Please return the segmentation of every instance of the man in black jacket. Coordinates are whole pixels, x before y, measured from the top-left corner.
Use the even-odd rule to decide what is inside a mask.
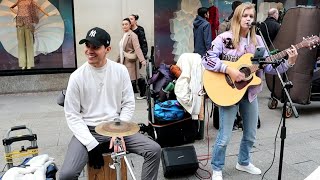
[[[268,12],[268,16],[264,22],[260,25],[261,31],[262,34],[266,42],[268,47],[269,47],[271,43],[275,38],[280,28],[280,25],[277,20],[278,20],[279,16],[279,11],[275,8],[271,8]]]

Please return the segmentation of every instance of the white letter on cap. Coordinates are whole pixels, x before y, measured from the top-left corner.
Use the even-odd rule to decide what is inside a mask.
[[[90,34],[88,35],[91,37],[95,37],[96,34],[96,30],[91,30]]]

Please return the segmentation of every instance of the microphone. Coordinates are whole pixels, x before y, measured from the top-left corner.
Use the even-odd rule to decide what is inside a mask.
[[[251,22],[251,24],[249,25],[254,26],[260,26],[261,24],[261,22],[257,21],[255,22]]]

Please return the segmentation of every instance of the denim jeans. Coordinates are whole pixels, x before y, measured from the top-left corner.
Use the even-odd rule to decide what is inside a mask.
[[[249,154],[252,147],[255,141],[256,135],[257,126],[258,118],[258,100],[256,99],[250,103],[246,94],[238,104],[232,106],[224,107],[219,107],[219,129],[213,149],[212,158],[212,162],[211,162],[213,170],[217,171],[221,171],[223,169],[225,162],[225,158],[227,146],[231,138],[233,126],[236,116],[238,108],[243,119],[243,134],[240,146],[238,158],[238,163],[244,166],[248,165],[250,161],[250,157]]]

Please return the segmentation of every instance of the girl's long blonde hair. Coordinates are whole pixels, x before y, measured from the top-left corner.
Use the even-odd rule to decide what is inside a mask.
[[[232,18],[231,23],[231,29],[233,36],[233,37],[232,41],[235,48],[238,49],[240,42],[240,36],[241,24],[240,24],[244,11],[248,9],[253,9],[255,14],[255,5],[251,3],[247,2],[245,3],[243,3],[237,7]],[[250,43],[253,43],[256,47],[257,43],[255,28],[251,28],[250,31]]]

